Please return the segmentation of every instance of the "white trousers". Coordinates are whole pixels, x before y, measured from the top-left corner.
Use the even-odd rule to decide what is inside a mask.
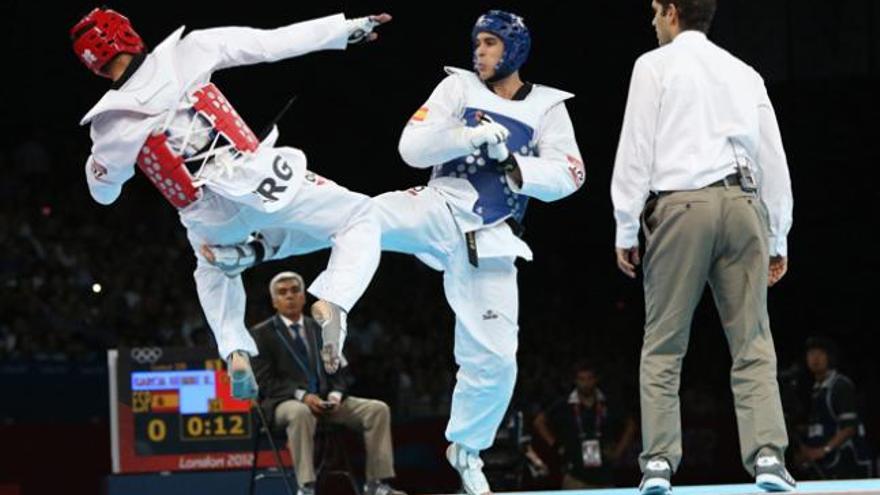
[[[281,248],[272,258],[278,259],[331,247],[331,253],[327,267],[308,288],[309,292],[316,297],[333,303],[348,311],[362,295],[377,268],[380,256],[380,227],[369,197],[349,190],[315,174],[308,174],[290,203],[274,213],[265,213],[225,198],[205,188],[203,198],[181,212],[181,219],[197,258],[195,277],[199,299],[217,343],[222,358],[239,349],[256,356],[257,349],[244,324],[246,296],[240,275],[231,279],[201,257],[199,247],[204,244],[227,245],[244,242],[252,232],[260,231],[270,244]]]
[[[456,316],[454,344],[454,354],[458,368],[446,438],[477,452],[490,447],[510,401],[516,380],[516,355],[518,340],[518,294],[514,256],[479,258],[479,269],[469,264],[466,244],[443,197],[432,187],[385,193],[373,199],[382,228],[382,250],[414,254],[432,266],[443,270],[445,295]]]

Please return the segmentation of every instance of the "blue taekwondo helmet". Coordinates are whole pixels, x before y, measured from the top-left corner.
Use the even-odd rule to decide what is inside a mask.
[[[477,19],[472,32],[472,40],[475,44],[478,33],[487,32],[498,36],[504,42],[504,52],[501,60],[495,68],[496,73],[488,82],[493,82],[504,78],[516,71],[524,64],[527,59],[531,44],[530,32],[524,23],[523,18],[515,14],[499,10],[491,10]]]

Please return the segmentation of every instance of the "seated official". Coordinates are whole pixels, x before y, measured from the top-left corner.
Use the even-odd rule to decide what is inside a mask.
[[[366,478],[365,495],[406,495],[389,486],[385,480],[394,477],[389,408],[384,402],[347,396],[344,375],[348,369],[344,367],[331,376],[325,372],[319,353],[322,346],[321,329],[316,321],[302,313],[305,302],[304,279],[294,272],[281,272],[272,279],[269,287],[273,306],[278,313],[250,329],[260,354],[252,360],[260,391],[260,404],[270,424],[276,428],[286,430],[300,495],[313,495],[316,477],[314,466],[314,436],[318,422],[339,424],[364,433],[366,457]]]

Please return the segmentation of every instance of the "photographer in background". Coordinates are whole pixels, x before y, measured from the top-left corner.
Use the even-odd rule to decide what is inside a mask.
[[[588,489],[614,486],[612,467],[627,451],[635,438],[636,424],[634,419],[612,403],[610,408],[605,393],[599,388],[600,376],[595,364],[580,360],[573,368],[574,387],[568,395],[560,398],[548,408],[537,415],[533,424],[535,431],[549,446],[557,449],[562,457],[563,467],[562,489]]]
[[[870,451],[865,434],[865,428],[858,412],[856,388],[851,380],[836,370],[837,354],[836,344],[828,338],[812,337],[806,341],[806,359],[807,367],[814,380],[805,438],[802,442],[797,458],[812,476],[825,479],[844,479],[867,478],[872,477],[872,465]]]

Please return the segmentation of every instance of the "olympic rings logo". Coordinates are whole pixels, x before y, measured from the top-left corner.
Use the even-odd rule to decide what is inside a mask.
[[[157,347],[140,347],[136,348],[132,348],[130,354],[131,358],[136,362],[140,364],[150,364],[154,363],[160,359],[163,353],[161,348]]]

